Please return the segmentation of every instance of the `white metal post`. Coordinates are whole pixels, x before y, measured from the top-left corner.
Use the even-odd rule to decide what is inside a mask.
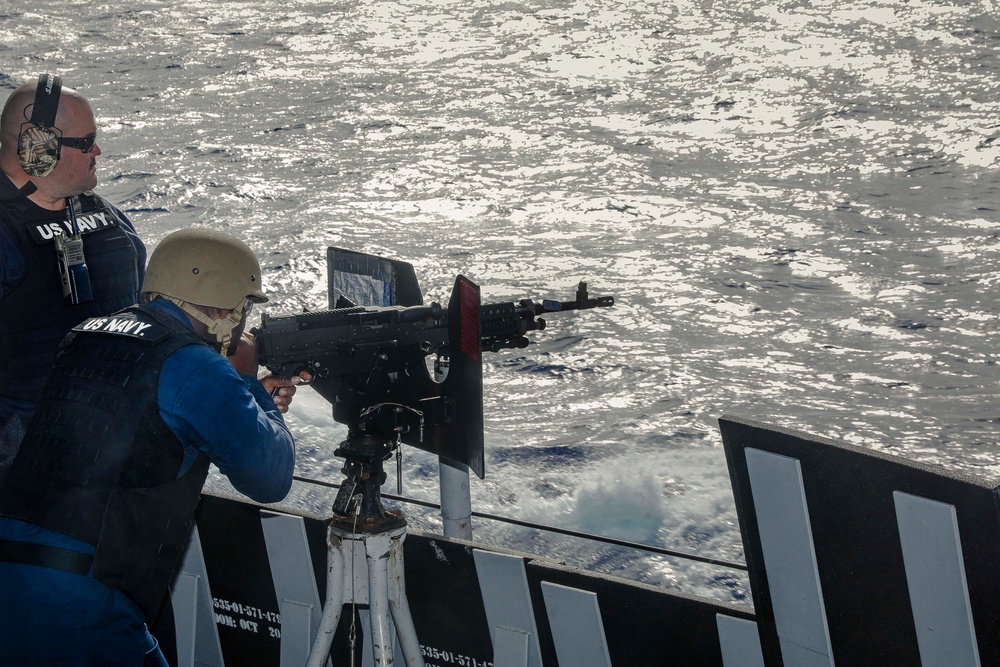
[[[455,537],[472,541],[470,474],[469,466],[439,458],[441,509],[444,536],[449,537]]]

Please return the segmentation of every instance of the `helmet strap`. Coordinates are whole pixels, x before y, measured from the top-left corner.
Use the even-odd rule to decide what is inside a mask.
[[[226,317],[218,319],[211,318],[192,304],[170,296],[162,295],[176,305],[184,312],[206,326],[208,334],[212,335],[220,345],[219,351],[221,355],[226,356],[231,342],[233,330],[238,326],[242,318],[243,314],[239,309],[235,309]]]

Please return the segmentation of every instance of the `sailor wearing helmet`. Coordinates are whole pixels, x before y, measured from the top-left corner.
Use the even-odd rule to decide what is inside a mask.
[[[0,496],[0,608],[5,612],[0,634],[4,665],[167,665],[146,624],[155,621],[183,552],[210,463],[215,463],[237,490],[260,502],[280,501],[290,489],[294,464],[294,441],[266,387],[257,379],[256,348],[242,333],[252,304],[266,301],[256,256],[242,241],[220,232],[202,228],[177,231],[162,240],[151,256],[142,290],[144,303],[105,317],[90,318],[74,328],[66,339]]]

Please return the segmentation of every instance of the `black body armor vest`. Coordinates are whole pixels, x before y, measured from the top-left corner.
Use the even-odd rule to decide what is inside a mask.
[[[137,306],[103,318],[92,318],[75,327],[60,352],[48,384],[0,494],[0,515],[35,523],[95,546],[94,574],[97,579],[128,594],[153,621],[181,558],[210,462],[203,453],[180,478],[184,447],[160,417],[157,398],[160,369],[165,359],[181,346],[206,343],[177,319],[149,307]]]
[[[18,286],[5,294],[0,301],[0,394],[37,403],[52,366],[59,343],[72,327],[88,318],[106,315],[136,303],[140,287],[139,280],[138,254],[115,212],[102,197],[83,194],[77,200],[83,205],[77,215],[93,293],[93,301],[69,306],[64,299],[54,243],[54,229],[69,230],[68,211],[46,211],[35,206],[22,196],[8,194],[0,199],[0,224],[6,225],[25,256],[26,271]]]

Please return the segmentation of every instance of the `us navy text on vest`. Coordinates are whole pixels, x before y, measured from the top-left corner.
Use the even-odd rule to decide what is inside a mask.
[[[30,226],[28,231],[35,242],[40,244],[51,242],[57,233],[72,235],[74,231],[69,220],[64,219],[40,223]],[[109,214],[107,210],[98,210],[91,213],[78,216],[77,221],[80,233],[85,234],[111,227],[115,227],[119,225],[118,219],[114,216]]]
[[[73,328],[74,331],[99,332],[126,335],[137,338],[145,338],[147,330],[153,325],[130,318],[103,317],[89,319]]]

